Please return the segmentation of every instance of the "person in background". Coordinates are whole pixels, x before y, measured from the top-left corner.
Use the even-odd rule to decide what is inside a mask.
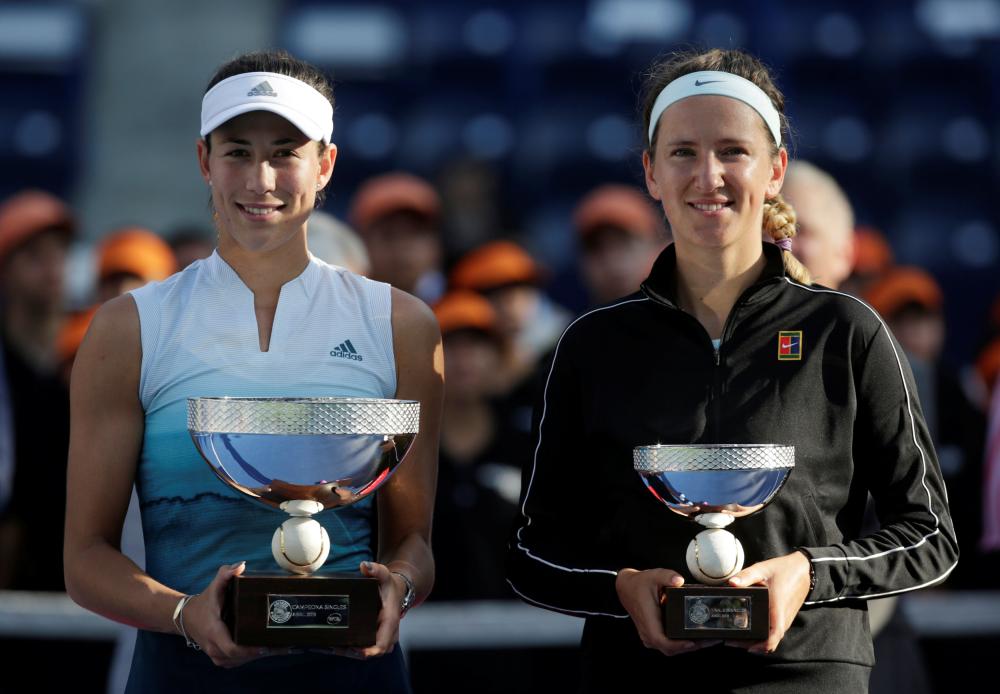
[[[946,330],[943,295],[938,284],[930,274],[917,267],[897,266],[888,270],[868,287],[864,298],[883,316],[905,352],[914,375],[924,416],[938,454],[940,466],[952,498],[962,500],[951,508],[964,561],[950,578],[953,587],[986,587],[985,581],[993,581],[979,570],[977,558],[980,533],[983,445],[986,423],[982,411],[970,402],[954,369],[942,359]]]
[[[499,373],[498,392],[502,399],[501,416],[509,420],[516,429],[526,433],[530,431],[531,415],[540,367],[546,362],[560,335],[571,320],[569,312],[549,299],[542,290],[544,275],[542,268],[524,249],[510,241],[502,240],[488,243],[470,252],[457,261],[449,276],[450,288],[480,293],[490,301],[497,316],[497,328],[504,341],[505,361]]]
[[[868,286],[894,265],[895,261],[892,249],[884,234],[876,228],[862,224],[854,229],[854,250],[853,254],[854,262],[850,274],[839,288],[846,293],[858,297],[863,297]]]
[[[646,196],[633,187],[617,184],[606,184],[591,191],[578,204],[573,218],[581,249],[580,271],[593,305],[602,305],[637,291],[642,281],[648,276],[654,262],[668,240],[661,217]]]
[[[984,556],[984,562],[990,571],[990,576],[997,575],[992,571],[1000,566],[1000,375],[995,377],[988,417],[988,429],[984,462],[982,532],[979,548]]]
[[[95,314],[101,304],[150,282],[164,280],[179,268],[172,248],[155,232],[139,227],[124,227],[109,234],[99,244],[96,253],[97,283],[94,294],[97,302],[88,308],[69,316],[63,324],[57,339],[57,348],[60,370],[64,379],[68,384],[73,360]]]
[[[442,272],[443,254],[440,230],[441,210],[440,197],[431,185],[422,179],[408,173],[394,172],[372,178],[363,183],[354,196],[348,218],[363,239],[370,258],[372,279],[386,283],[416,296],[429,304],[435,303],[444,292],[445,282]]]
[[[307,242],[309,250],[313,255],[329,264],[343,267],[358,275],[366,276],[370,274],[371,264],[365,245],[358,235],[347,225],[332,215],[317,209],[310,218],[307,230]]]
[[[496,599],[512,597],[503,579],[504,545],[520,492],[521,463],[528,452],[528,435],[507,426],[496,414],[492,400],[495,377],[503,361],[503,340],[497,329],[497,316],[489,302],[479,294],[464,290],[455,290],[445,295],[433,309],[441,327],[445,358],[445,394],[441,438],[438,486],[435,509],[434,553],[437,570],[434,596],[435,600]]]
[[[68,249],[75,230],[74,214],[63,201],[46,192],[27,189],[0,203],[0,348],[4,369],[0,374],[6,389],[7,419],[6,446],[12,455],[8,460],[9,500],[0,513],[0,590],[64,592],[62,543],[64,538],[63,513],[66,505],[67,455],[69,436],[69,400],[66,386],[58,374],[56,339],[64,318],[64,295]],[[65,686],[67,671],[79,682],[100,681],[106,672],[111,652],[110,643],[73,640],[46,640],[0,637],[0,644],[5,664],[16,665],[19,671],[31,673],[31,686],[38,691],[56,691]]]
[[[64,591],[60,547],[64,536],[60,511],[65,505],[66,458],[69,436],[69,405],[67,388],[57,373],[56,339],[64,319],[64,293],[67,250],[76,223],[68,206],[49,193],[28,189],[0,203],[0,300],[2,307],[0,346],[3,356],[13,448],[13,467],[9,501],[0,519],[0,589]],[[44,489],[44,505],[36,496]]]
[[[836,289],[848,278],[854,265],[854,214],[848,198],[832,176],[808,161],[796,160],[789,162],[782,191],[783,198],[794,208],[797,219],[797,232],[792,251],[807,269],[817,284]]]
[[[212,234],[197,226],[182,226],[176,228],[167,235],[168,240],[175,257],[178,271],[182,270],[196,260],[207,258],[214,251],[215,243]]]

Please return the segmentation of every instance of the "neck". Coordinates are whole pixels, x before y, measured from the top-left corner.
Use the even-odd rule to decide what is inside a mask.
[[[238,244],[227,234],[221,232],[218,253],[234,270],[243,282],[253,292],[256,307],[275,306],[282,286],[300,275],[305,269],[309,261],[304,227],[301,235],[291,239],[277,248],[265,251],[249,251]]]
[[[676,247],[678,285],[677,294],[680,307],[695,316],[713,339],[721,338],[725,323],[735,303],[743,292],[757,280],[766,264],[760,240],[753,249],[733,247],[721,249],[680,246]]]

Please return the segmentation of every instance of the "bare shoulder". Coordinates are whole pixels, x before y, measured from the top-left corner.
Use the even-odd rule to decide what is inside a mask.
[[[433,312],[423,301],[399,289],[392,288],[392,321],[394,345],[398,348],[404,346],[412,348],[431,347],[440,341],[440,332],[438,324]]]
[[[138,376],[142,353],[139,314],[135,303],[131,296],[123,295],[106,302],[97,311],[78,352],[74,366],[74,374],[80,371],[114,372],[118,381]]]

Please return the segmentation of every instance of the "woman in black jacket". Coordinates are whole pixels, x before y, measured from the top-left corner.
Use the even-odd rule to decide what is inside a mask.
[[[515,591],[532,604],[585,618],[585,689],[660,679],[666,688],[698,687],[698,691],[866,691],[873,658],[865,601],[939,583],[957,564],[957,548],[940,472],[903,353],[878,315],[858,299],[815,285],[789,251],[795,214],[779,197],[788,159],[783,99],[762,63],[741,51],[677,55],[654,67],[647,81],[644,116],[650,142],[643,159],[648,193],[661,203],[676,241],[661,254],[641,292],[579,317],[561,337],[536,415],[534,456],[525,470],[521,507],[508,558],[508,580]],[[647,492],[632,466],[633,446],[657,443],[770,443],[796,446],[796,468],[771,505],[734,525],[746,552],[745,568],[728,582],[733,586],[766,585],[770,592],[770,632],[764,642],[673,641],[664,636],[659,606],[661,591],[691,579],[684,566],[685,548],[697,526],[669,512]],[[863,536],[861,526],[868,492],[875,498],[881,524],[879,531]]]

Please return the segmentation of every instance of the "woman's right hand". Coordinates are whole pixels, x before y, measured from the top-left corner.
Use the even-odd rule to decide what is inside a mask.
[[[245,561],[234,564],[221,566],[209,586],[200,594],[189,600],[183,611],[183,624],[189,638],[196,643],[215,665],[226,668],[233,668],[262,657],[289,653],[290,649],[283,648],[277,649],[241,646],[234,643],[227,627],[220,617],[227,585],[232,578],[242,574],[245,569]]]
[[[641,571],[626,568],[619,571],[616,580],[616,588],[620,602],[628,612],[635,625],[641,640],[645,647],[657,650],[665,655],[670,656],[693,651],[718,644],[719,640],[673,640],[666,637],[662,618],[663,588],[680,588],[684,583],[684,578],[677,572],[667,569],[654,569]]]

